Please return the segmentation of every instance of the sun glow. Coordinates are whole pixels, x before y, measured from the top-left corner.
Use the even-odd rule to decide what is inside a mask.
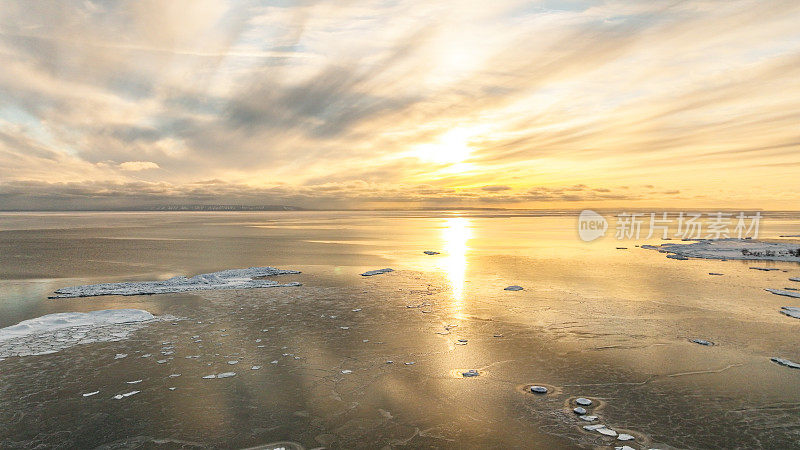
[[[442,231],[442,238],[444,242],[444,248],[446,252],[446,256],[443,261],[443,266],[451,285],[454,306],[456,310],[460,310],[463,303],[463,293],[467,264],[466,255],[469,248],[468,243],[472,233],[469,219],[461,217],[445,219],[445,226]]]
[[[415,156],[420,159],[442,164],[453,164],[460,163],[468,159],[473,151],[470,145],[470,139],[474,138],[477,133],[474,129],[458,127],[448,131],[438,137],[437,141],[430,143],[422,144],[415,147],[414,152]]]

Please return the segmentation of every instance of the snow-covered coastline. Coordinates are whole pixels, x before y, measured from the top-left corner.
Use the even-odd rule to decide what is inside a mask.
[[[783,242],[770,242],[747,239],[733,239],[701,240],[690,243],[666,243],[659,246],[649,245],[641,245],[643,249],[655,250],[685,258],[719,259],[726,260],[754,260],[800,262],[800,245]]]
[[[78,312],[57,313],[23,321],[15,325],[0,329],[0,358],[49,354],[75,345],[88,343],[118,341],[127,338],[130,333],[155,320],[154,316],[147,311],[135,309],[116,309],[93,311],[84,313]]]
[[[300,283],[294,282],[283,284],[270,280],[260,279],[260,277],[300,273],[299,271],[278,269],[271,267],[253,267],[245,269],[232,269],[216,272],[197,275],[190,278],[179,276],[161,281],[107,283],[67,287],[56,290],[54,295],[48,298],[68,298],[110,295],[121,295],[125,296],[162,294],[204,290],[237,289],[300,286]]]

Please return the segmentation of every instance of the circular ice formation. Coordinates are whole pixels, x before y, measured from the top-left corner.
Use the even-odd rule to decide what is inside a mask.
[[[546,387],[542,386],[531,386],[529,390],[533,393],[540,394],[545,394],[549,391]]]
[[[579,405],[584,406],[588,406],[592,405],[593,402],[590,400],[586,398],[580,397],[582,398],[578,398],[574,401]]]
[[[573,409],[574,412],[579,415],[583,415],[587,413],[587,411],[585,408],[581,407],[577,407]]]

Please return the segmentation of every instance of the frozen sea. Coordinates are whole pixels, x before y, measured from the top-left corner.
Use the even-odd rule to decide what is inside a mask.
[[[464,212],[51,213],[0,213],[0,329],[50,314],[125,309],[151,312],[157,319],[108,329],[87,327],[37,335],[29,344],[56,349],[41,355],[0,357],[0,448],[248,448],[288,441],[297,448],[593,448],[800,448],[800,370],[771,361],[775,357],[800,363],[800,320],[781,313],[782,307],[800,306],[800,299],[774,294],[764,289],[800,288],[800,265],[791,262],[675,259],[635,245],[665,243],[659,239],[618,241],[609,236],[587,244],[577,237],[575,212]],[[161,280],[233,269],[266,266],[302,272],[267,278],[296,286],[199,291],[154,295],[48,299],[57,289],[88,284]],[[800,233],[800,213],[765,213],[760,237],[800,244],[800,238],[779,238]],[[386,267],[394,271],[369,276],[360,274]],[[547,394],[530,393],[530,386],[546,386]],[[587,411],[583,419],[573,410],[579,406]]]

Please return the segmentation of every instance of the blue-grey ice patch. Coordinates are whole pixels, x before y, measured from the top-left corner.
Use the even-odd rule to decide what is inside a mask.
[[[765,290],[774,294],[779,295],[796,298],[800,298],[800,292],[796,291],[784,290],[780,289],[766,288]]]
[[[690,342],[705,346],[712,346],[715,344],[712,342],[707,340],[701,339],[691,339]]]
[[[669,254],[668,253],[667,258],[678,260],[688,260],[689,258],[683,255],[677,254]]]
[[[787,359],[776,357],[772,357],[771,360],[772,361],[780,365],[795,369],[800,369],[800,364],[791,361]]]
[[[788,279],[791,280],[789,281],[800,282],[800,277],[793,277]]]
[[[722,276],[725,274],[721,273],[714,272],[710,272],[707,274],[714,276]]]
[[[618,434],[615,430],[605,427],[596,430],[597,432],[606,436],[616,437]]]
[[[393,269],[389,268],[383,268],[385,269],[380,269],[367,271],[361,274],[363,276],[372,276],[390,272],[393,272]]]
[[[800,307],[798,307],[782,306],[780,312],[785,315],[795,318],[800,319]]]
[[[583,426],[583,430],[584,429],[588,431],[595,431],[602,428],[605,428],[606,426],[602,424],[596,424],[594,425],[589,425]]]
[[[462,373],[462,376],[465,377],[475,377],[479,376],[479,372],[475,369],[470,369]]]
[[[627,445],[622,445],[624,446],[619,446],[615,447],[615,450],[636,450],[636,449]]]
[[[523,290],[523,287],[516,285],[512,285],[505,288],[504,289],[504,290],[511,291],[519,291]]]
[[[109,295],[150,295],[205,290],[236,289],[245,289],[275,287],[300,286],[301,284],[296,282],[281,284],[275,281],[262,279],[260,277],[300,273],[299,271],[278,269],[270,267],[254,267],[245,269],[233,269],[210,273],[197,275],[190,278],[179,276],[161,281],[107,283],[69,287],[56,290],[54,295],[48,298],[67,298]]]
[[[754,270],[764,271],[767,272],[781,270],[777,268],[761,267],[749,267],[749,269]]]
[[[584,406],[588,406],[592,405],[593,402],[590,400],[586,398],[580,397],[582,398],[578,398],[574,401],[579,405]]]
[[[126,339],[130,333],[144,326],[155,319],[153,315],[146,311],[134,309],[118,309],[86,312],[74,312],[50,314],[21,322],[15,325],[0,329],[0,358],[12,356],[27,356],[49,354],[80,344],[100,342],[112,342]],[[115,355],[115,359],[126,358],[127,354],[120,353]]]
[[[618,440],[622,441],[626,441],[635,440],[635,438],[633,435],[622,433],[620,433],[617,437]]]
[[[227,364],[232,365],[238,364],[240,362],[237,360],[231,360],[227,362]]]
[[[440,254],[439,252],[427,250],[423,252],[423,253],[427,255],[436,255]]]
[[[580,407],[575,407],[573,410],[573,412],[579,415],[583,415],[587,414],[588,411],[584,408],[579,406]]]
[[[592,422],[598,419],[598,416],[592,415],[581,415],[580,418],[581,419],[588,422]]]
[[[542,386],[531,386],[530,389],[531,392],[537,394],[545,394],[549,391],[546,387]]]
[[[701,240],[691,243],[665,243],[659,246],[644,245],[640,248],[653,250],[674,255],[669,257],[676,259],[681,259],[689,257],[708,259],[741,260],[763,260],[800,262],[800,257],[797,252],[800,247],[796,244],[777,242],[766,242],[750,239],[744,239],[728,238],[730,239],[706,240]]]

